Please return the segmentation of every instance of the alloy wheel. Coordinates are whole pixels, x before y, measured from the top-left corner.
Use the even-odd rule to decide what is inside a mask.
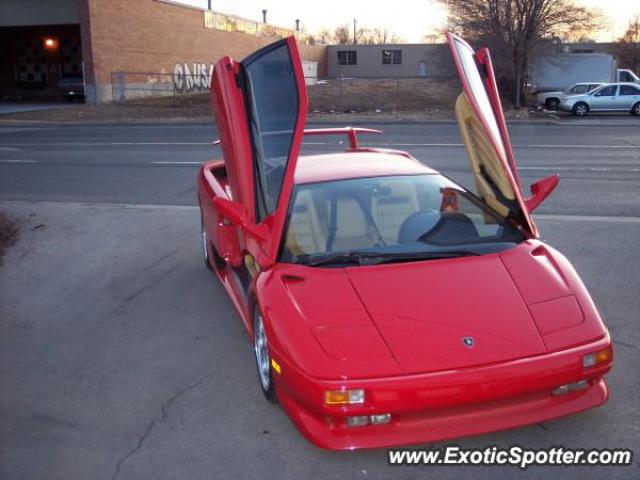
[[[264,391],[268,391],[270,388],[271,379],[270,374],[270,360],[266,335],[261,314],[257,313],[254,324],[254,348],[259,377],[261,385]]]

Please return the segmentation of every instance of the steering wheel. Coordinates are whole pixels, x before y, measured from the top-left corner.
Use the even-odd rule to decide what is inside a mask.
[[[398,243],[408,243],[417,241],[435,227],[441,219],[441,212],[437,210],[422,210],[413,213],[406,218],[399,229],[398,239]]]

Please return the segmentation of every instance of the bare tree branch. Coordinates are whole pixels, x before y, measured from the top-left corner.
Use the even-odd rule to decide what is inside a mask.
[[[551,39],[584,37],[603,25],[603,18],[600,12],[576,5],[573,0],[440,0],[448,9],[448,27],[473,42],[488,46],[491,50],[498,77],[503,87],[507,86],[513,97],[515,106],[519,107],[522,102],[527,70],[531,59],[540,45]]]

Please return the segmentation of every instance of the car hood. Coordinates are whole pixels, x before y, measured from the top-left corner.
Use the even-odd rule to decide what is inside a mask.
[[[551,91],[549,92],[545,92],[538,94],[538,97],[541,98],[545,98],[551,96],[558,96],[563,95],[561,96],[566,96],[566,94],[562,91]]]
[[[345,361],[369,359],[373,368],[377,361],[387,362],[393,358],[402,373],[434,372],[490,364],[543,354],[604,336],[604,329],[590,300],[581,301],[586,291],[575,292],[584,288],[577,277],[569,282],[575,272],[564,273],[563,260],[553,259],[557,253],[536,241],[529,241],[501,254],[340,269],[304,268],[309,274],[287,287],[290,296],[326,355]]]
[[[581,99],[589,97],[589,95],[587,94],[575,94],[573,95],[566,95],[564,98],[565,102],[566,101]]]

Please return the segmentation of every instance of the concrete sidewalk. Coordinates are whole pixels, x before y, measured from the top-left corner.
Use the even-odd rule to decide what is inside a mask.
[[[0,208],[20,220],[22,238],[10,250],[0,271],[0,478],[120,479],[301,478],[428,478],[451,479],[468,476],[480,479],[512,478],[521,472],[512,467],[388,467],[385,450],[334,453],[316,449],[302,438],[279,407],[265,402],[258,388],[252,351],[238,316],[219,283],[203,265],[199,241],[199,215],[197,207],[97,205],[4,202]],[[637,295],[640,222],[541,216],[537,222],[549,241],[569,256],[590,288],[616,342],[616,366],[609,378],[613,396],[605,407],[548,423],[456,441],[462,447],[506,446],[517,444],[527,447],[636,447],[640,444],[637,399],[640,394],[640,337],[636,323],[640,300]],[[561,477],[622,479],[638,476],[637,464],[631,467],[529,467],[527,479]]]

